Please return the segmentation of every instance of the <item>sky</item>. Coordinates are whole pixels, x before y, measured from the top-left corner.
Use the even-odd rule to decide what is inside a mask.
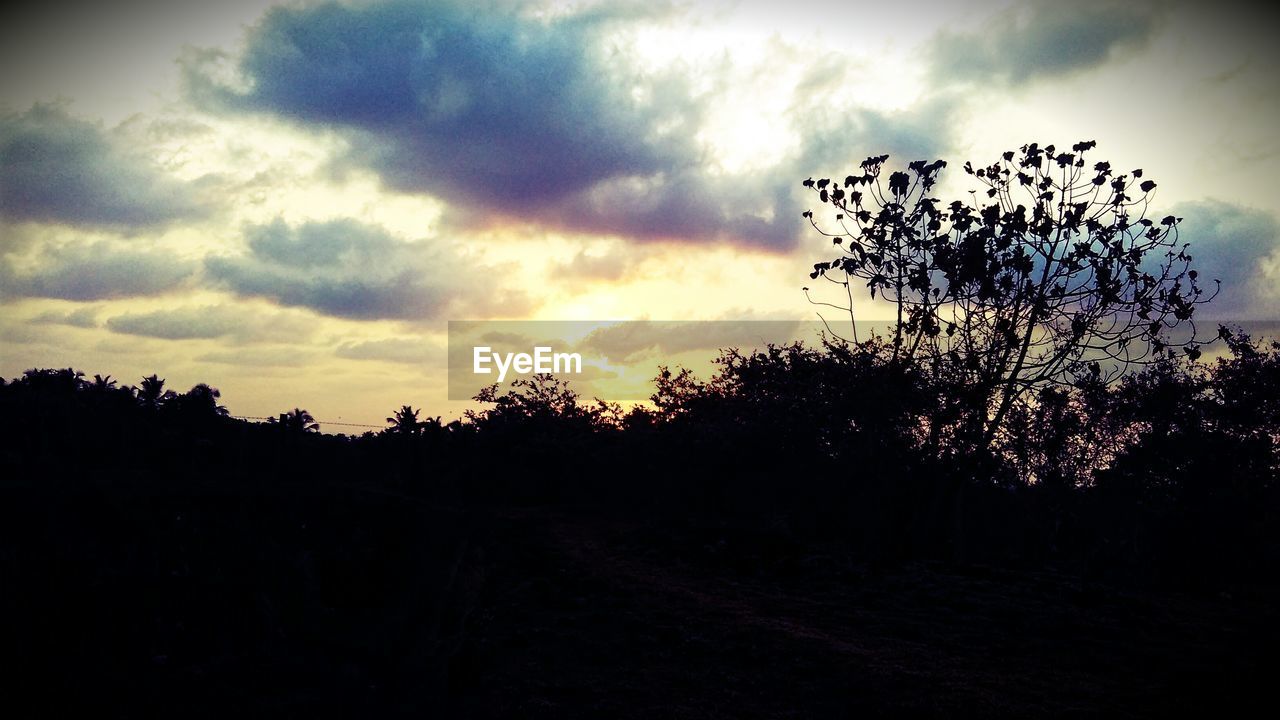
[[[1143,170],[1158,182],[1157,211],[1179,215],[1202,276],[1223,280],[1224,291],[1202,314],[1223,320],[1280,320],[1280,202],[1271,177],[1280,153],[1280,51],[1270,37],[1274,14],[1242,4],[964,0],[949,2],[548,2],[380,0],[341,2],[135,1],[87,4],[55,2],[0,13],[0,376],[11,378],[32,367],[71,367],[133,383],[154,371],[180,392],[202,381],[219,388],[233,415],[266,416],[301,406],[323,421],[376,424],[404,403],[451,419],[469,404],[447,399],[446,333],[449,320],[811,320],[815,312],[800,289],[831,247],[800,216],[813,204],[803,179],[847,174],[868,156],[949,161],[939,195],[962,197],[964,160],[984,165],[1020,145],[1098,141],[1092,158]],[[856,301],[860,318],[889,316],[868,298]]]

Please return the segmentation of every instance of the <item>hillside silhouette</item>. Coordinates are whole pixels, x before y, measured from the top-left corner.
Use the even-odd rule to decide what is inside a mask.
[[[714,717],[824,716],[859,710],[937,714],[1141,714],[1242,702],[1259,692],[1275,634],[1280,347],[1223,329],[1224,355],[1212,362],[1168,359],[1109,386],[1090,376],[1041,392],[1010,443],[978,448],[951,442],[949,409],[967,388],[896,362],[886,340],[723,352],[714,377],[663,369],[651,405],[629,411],[581,398],[556,377],[534,377],[452,423],[398,408],[384,431],[355,436],[321,434],[303,409],[262,424],[230,418],[209,385],[173,393],[154,375],[134,387],[70,370],[32,370],[0,387],[6,604],[12,684],[48,712],[90,707],[112,716],[347,715]]]

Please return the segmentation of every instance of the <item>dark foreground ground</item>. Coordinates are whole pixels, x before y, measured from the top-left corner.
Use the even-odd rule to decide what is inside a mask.
[[[758,718],[832,717],[861,712],[925,715],[1147,715],[1234,703],[1271,683],[1268,657],[1275,645],[1275,617],[1262,603],[1229,599],[1199,600],[1121,592],[1051,575],[907,565],[873,573],[834,556],[779,546],[766,537],[730,532],[663,533],[599,520],[531,512],[502,520],[500,549],[474,623],[478,664],[487,669],[464,706],[471,712],[496,716],[557,717],[578,713],[595,717]]]
[[[1188,595],[1104,586],[1056,574],[915,563],[873,568],[818,545],[794,546],[775,534],[601,515],[589,510],[533,508],[458,510],[391,493],[282,485],[272,489],[223,487],[177,493],[116,487],[87,491],[9,490],[3,510],[4,613],[8,717],[54,717],[81,710],[97,717],[819,718],[887,714],[938,716],[1148,716],[1246,707],[1270,687],[1280,626],[1271,597],[1257,594]]]

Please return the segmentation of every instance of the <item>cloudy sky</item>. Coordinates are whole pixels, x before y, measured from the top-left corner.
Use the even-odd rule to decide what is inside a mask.
[[[846,173],[869,155],[984,163],[1021,144],[1099,141],[1094,156],[1158,179],[1159,208],[1181,216],[1202,274],[1221,279],[1226,289],[1205,315],[1225,319],[1280,319],[1280,199],[1271,180],[1280,154],[1280,61],[1269,15],[1199,2],[754,2],[453,2],[414,0],[285,3],[174,1],[43,5],[40,10],[4,10],[0,31],[0,376],[13,377],[29,367],[71,367],[132,381],[156,371],[178,391],[202,381],[220,387],[233,414],[263,416],[301,405],[321,419],[376,423],[404,402],[452,418],[463,406],[446,400],[445,333],[447,320],[812,319],[800,288],[829,248],[799,216],[811,204],[800,184],[806,177]],[[958,171],[939,190],[957,197],[968,187]],[[884,313],[866,301],[861,318]]]

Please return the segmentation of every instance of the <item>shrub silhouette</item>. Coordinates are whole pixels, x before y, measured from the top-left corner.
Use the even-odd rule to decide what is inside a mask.
[[[320,435],[314,418],[299,408],[261,425],[228,418],[216,390],[203,384],[175,396],[152,374],[138,391],[70,369],[31,370],[0,388],[5,463],[24,481],[170,473],[236,477],[281,472],[321,484],[343,475],[418,495],[492,502],[604,502],[662,517],[771,528],[790,535],[841,538],[866,557],[1035,562],[1136,579],[1216,585],[1258,581],[1280,546],[1274,527],[1280,471],[1280,348],[1223,328],[1224,354],[1209,364],[1169,356],[1112,384],[1088,372],[1071,384],[1046,387],[1009,414],[1020,431],[988,450],[962,442],[968,409],[964,376],[949,377],[926,365],[904,363],[891,338],[872,337],[857,344],[830,337],[821,347],[779,346],[753,352],[725,349],[712,376],[702,380],[686,370],[660,370],[650,406],[630,409],[583,400],[562,380],[546,376],[521,381],[504,395],[490,387],[479,398],[491,406],[444,425],[405,405],[392,415],[387,433],[358,438]],[[140,465],[129,447],[149,446],[150,462]]]

